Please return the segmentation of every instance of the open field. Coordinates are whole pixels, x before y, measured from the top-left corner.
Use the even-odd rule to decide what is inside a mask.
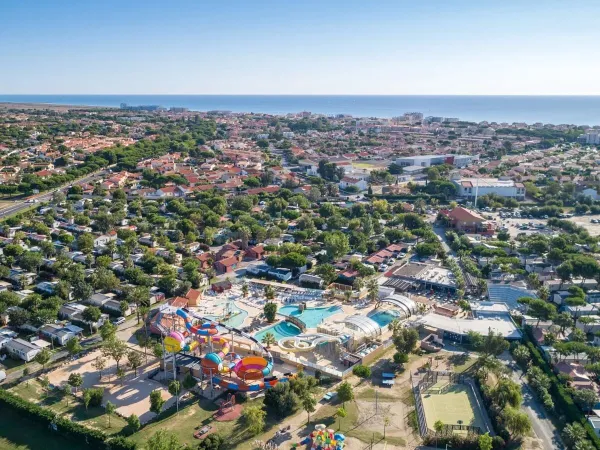
[[[422,400],[428,427],[432,430],[435,422],[440,420],[445,424],[453,425],[457,424],[475,426],[485,429],[485,425],[472,394],[468,386],[460,384],[451,385],[446,393],[423,393]],[[433,390],[442,387],[442,382],[432,386]]]
[[[165,408],[167,408],[175,401],[164,385],[147,377],[147,373],[154,369],[157,365],[152,363],[138,368],[138,376],[134,376],[133,372],[129,370],[121,382],[116,376],[116,364],[111,360],[107,362],[107,368],[103,371],[103,375],[101,379],[98,372],[93,366],[93,362],[100,355],[100,351],[95,351],[81,358],[71,362],[49,373],[48,377],[51,383],[58,386],[66,382],[70,374],[75,372],[81,374],[84,380],[82,388],[101,387],[105,389],[104,401],[110,401],[117,406],[117,413],[127,417],[134,413],[139,417],[142,423],[148,422],[155,414],[150,411],[150,393],[154,390],[160,390],[163,398],[166,402]]]
[[[36,380],[32,380],[28,383],[20,383],[11,389],[12,392],[27,400],[50,409],[75,421],[91,428],[99,429],[109,434],[118,434],[126,425],[126,420],[116,415],[112,415],[110,427],[108,425],[108,419],[104,412],[104,408],[100,407],[90,408],[86,409],[83,402],[71,395],[67,396],[58,390],[52,390],[47,394],[44,393],[41,385]]]

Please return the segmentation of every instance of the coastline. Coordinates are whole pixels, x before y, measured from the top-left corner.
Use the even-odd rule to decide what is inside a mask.
[[[88,105],[72,105],[52,103],[31,102],[12,102],[0,101],[0,110],[18,109],[19,110],[50,110],[57,111],[78,110],[83,110],[96,109],[101,110],[110,109],[112,110],[120,108]]]
[[[347,115],[357,119],[388,119],[400,116],[408,112],[421,112],[425,117],[456,118],[461,121],[477,123],[482,122],[511,123],[589,126],[600,125],[600,96],[427,96],[409,95],[405,96],[391,95],[387,96],[293,95],[82,95],[0,95],[0,109],[20,108],[34,110],[118,110],[122,102],[132,106],[152,105],[198,112],[222,111],[237,114],[257,114],[275,116],[297,115],[306,112],[327,116]]]

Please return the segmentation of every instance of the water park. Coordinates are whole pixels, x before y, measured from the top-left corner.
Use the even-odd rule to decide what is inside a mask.
[[[287,379],[287,374],[294,372],[300,366],[307,372],[320,371],[339,379],[344,378],[353,365],[372,359],[390,333],[388,325],[397,319],[408,319],[416,310],[415,302],[407,297],[394,295],[382,299],[376,308],[367,302],[349,303],[333,298],[324,298],[322,291],[260,280],[249,280],[245,296],[239,282],[224,292],[206,292],[201,302],[185,309],[164,305],[151,320],[151,327],[162,334],[166,351],[170,356],[165,359],[162,367],[166,370],[188,372],[212,389],[218,388],[235,391],[258,392]],[[275,320],[270,322],[265,319],[264,308],[268,302],[277,304]],[[275,289],[275,298],[270,300],[265,297],[265,286]]]

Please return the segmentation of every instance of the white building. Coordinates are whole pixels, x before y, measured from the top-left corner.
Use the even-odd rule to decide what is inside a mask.
[[[457,167],[466,167],[476,158],[471,155],[462,155],[446,154],[444,155],[419,155],[407,157],[401,157],[396,160],[396,164],[402,167],[413,166],[428,167],[436,165],[448,164]]]
[[[596,145],[600,144],[600,132],[592,132],[590,133],[586,133],[580,136],[579,139],[580,142],[585,144]]]
[[[19,338],[9,341],[4,347],[8,353],[12,356],[23,360],[27,362],[32,361],[35,357],[42,349],[39,346]]]
[[[341,189],[346,189],[349,187],[353,186],[357,188],[361,191],[366,190],[368,186],[367,182],[363,179],[359,179],[351,177],[345,176],[339,183],[340,190]]]
[[[525,188],[523,184],[509,179],[487,178],[459,178],[451,181],[457,186],[458,196],[471,199],[489,194],[495,194],[503,197],[512,198],[519,200],[524,200],[525,196]]]

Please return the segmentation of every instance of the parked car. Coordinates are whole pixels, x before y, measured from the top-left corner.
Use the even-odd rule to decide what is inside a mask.
[[[124,324],[126,320],[125,317],[120,317],[113,321],[113,323],[118,326],[118,325]]]

